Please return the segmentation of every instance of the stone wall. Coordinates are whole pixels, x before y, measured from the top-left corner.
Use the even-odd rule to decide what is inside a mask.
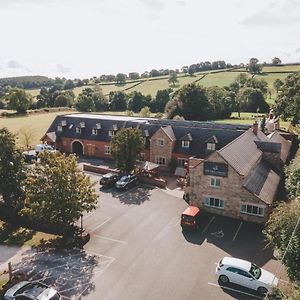
[[[246,190],[243,186],[243,182],[244,178],[237,173],[232,167],[228,166],[228,177],[221,177],[204,175],[203,171],[204,163],[202,163],[190,170],[189,186],[186,188],[186,192],[190,194],[190,204],[202,207],[209,212],[239,219],[261,223],[265,222],[269,213],[269,209],[264,202],[261,201],[255,196]],[[265,207],[265,217],[259,217],[240,213],[240,209],[243,202],[260,206]],[[210,197],[209,196],[224,200],[224,209],[204,206],[204,196]],[[216,152],[207,159],[207,161],[222,163],[226,163],[222,157]],[[209,184],[212,177],[220,179],[220,187],[213,187]]]

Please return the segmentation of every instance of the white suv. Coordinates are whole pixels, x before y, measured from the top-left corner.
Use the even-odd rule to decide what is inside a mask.
[[[260,268],[254,264],[247,261],[235,258],[228,257],[224,257],[218,264],[216,269],[216,273],[218,277],[220,283],[226,284],[230,282],[236,284],[255,290],[261,295],[265,295],[268,291],[270,287],[278,285],[278,279],[271,273],[265,270]]]

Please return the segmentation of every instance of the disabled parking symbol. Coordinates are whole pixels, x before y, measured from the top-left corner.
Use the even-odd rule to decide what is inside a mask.
[[[222,230],[221,230],[214,232],[210,233],[211,235],[217,238],[223,238],[224,236],[224,234]]]

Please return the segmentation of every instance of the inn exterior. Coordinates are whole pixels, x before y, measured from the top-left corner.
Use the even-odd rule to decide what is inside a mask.
[[[122,128],[138,128],[142,133],[145,147],[140,159],[158,164],[161,170],[168,170],[171,162],[175,163],[180,174],[187,174],[187,185],[185,189],[185,196],[191,205],[195,205],[209,212],[258,223],[264,223],[267,219],[273,204],[282,174],[282,169],[289,156],[291,146],[290,135],[279,130],[274,130],[267,135],[259,130],[257,122],[253,126],[226,124],[220,124],[212,122],[180,121],[161,119],[74,113],[56,117],[48,130],[42,138],[42,141],[52,145],[62,152],[71,153],[104,159],[111,159],[110,150],[110,144],[113,136]]]

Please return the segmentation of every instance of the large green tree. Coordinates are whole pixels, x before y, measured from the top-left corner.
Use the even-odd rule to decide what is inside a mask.
[[[89,212],[96,208],[97,198],[94,187],[95,183],[92,183],[89,177],[80,170],[77,165],[77,159],[75,155],[71,155],[67,156],[58,152],[53,153],[46,151],[39,154],[39,161],[33,167],[28,169],[25,184],[26,206],[22,211],[23,215],[28,217],[36,223],[41,223],[52,228],[64,228],[66,233],[77,221],[83,212]]]
[[[146,106],[150,106],[150,104],[151,98],[147,98],[149,97],[143,95],[142,93],[138,92],[134,91],[136,92],[131,93],[129,97],[128,104],[128,109],[133,111],[134,112],[139,112],[142,108]]]
[[[170,94],[169,96],[170,91],[166,89],[164,90],[158,90],[155,97],[151,103],[151,110],[154,112],[159,112],[163,113],[166,105],[170,99]]]
[[[125,111],[127,108],[127,100],[128,96],[124,92],[118,91],[120,92],[110,92],[109,97],[109,109],[112,111]]]
[[[119,131],[113,138],[111,144],[111,155],[116,161],[117,166],[122,172],[129,173],[135,168],[137,162],[141,152],[144,148],[144,143],[143,138],[139,129],[133,128],[124,128]]]
[[[168,81],[171,85],[172,83],[174,87],[177,82],[178,84],[178,79],[177,75],[175,71],[171,71],[169,77]]]
[[[300,198],[293,200],[289,203],[283,203],[279,205],[275,208],[268,221],[265,228],[264,232],[270,244],[273,248],[277,249],[281,257],[285,254],[283,261],[287,268],[288,274],[291,279],[300,282],[300,223],[297,227],[297,222],[300,215]]]
[[[291,118],[295,123],[299,122],[300,118],[300,72],[297,72],[286,77],[284,84],[283,84],[275,102],[275,106],[274,108],[276,113],[283,116],[283,118]]]
[[[251,58],[250,60],[247,68],[250,73],[255,74],[260,73],[262,69],[262,68],[258,63],[258,59],[256,58]]]
[[[2,196],[5,206],[15,212],[16,212],[23,207],[24,200],[23,196],[24,194],[22,189],[23,181],[25,178],[25,174],[22,153],[17,149],[16,144],[16,137],[5,128],[1,128],[0,131],[0,195]]]
[[[211,111],[210,105],[207,97],[205,88],[196,84],[192,83],[184,86],[174,93],[173,99],[168,102],[166,106],[166,113],[168,118],[172,118],[177,115],[183,116],[185,120],[206,120],[211,119],[210,111]]]
[[[19,113],[25,113],[28,108],[29,110],[29,108],[32,103],[32,96],[24,90],[22,89],[16,88],[14,88],[10,90],[8,96],[7,95],[8,104],[9,108],[15,110]]]

